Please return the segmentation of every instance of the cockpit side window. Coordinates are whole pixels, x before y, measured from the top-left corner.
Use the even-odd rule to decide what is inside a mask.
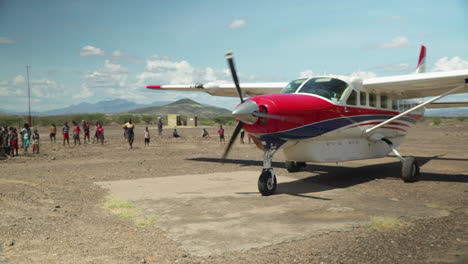
[[[357,105],[357,92],[354,90],[352,90],[346,102],[347,105]]]
[[[308,93],[317,95],[328,99],[334,102],[338,102],[342,96],[343,93],[348,86],[346,82],[333,78],[323,77],[325,78],[313,78],[307,81],[298,92],[303,93]]]
[[[304,79],[299,79],[291,81],[288,85],[283,88],[280,93],[295,93],[296,91],[300,86],[303,82],[307,80],[306,78],[302,78]]]

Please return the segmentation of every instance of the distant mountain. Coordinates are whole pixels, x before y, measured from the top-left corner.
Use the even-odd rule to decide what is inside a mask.
[[[449,117],[460,116],[468,116],[468,107],[457,107],[455,108],[451,108],[431,109],[427,109],[425,115],[428,116],[445,116]]]
[[[133,110],[129,111],[129,113],[138,114],[164,115],[171,114],[176,114],[190,116],[201,116],[205,117],[222,116],[231,115],[231,111],[226,109],[207,105],[203,105],[191,99],[185,98],[169,104],[162,106],[158,106],[146,107]]]
[[[102,101],[95,103],[89,103],[85,102],[70,106],[62,108],[40,112],[34,112],[31,114],[36,115],[44,116],[59,115],[77,114],[88,113],[112,113],[127,112],[131,110],[144,107],[165,105],[172,102],[168,101],[157,101],[150,104],[139,104],[122,99],[114,99],[116,100]],[[22,112],[8,111],[0,108],[0,114],[27,115],[27,112]]]

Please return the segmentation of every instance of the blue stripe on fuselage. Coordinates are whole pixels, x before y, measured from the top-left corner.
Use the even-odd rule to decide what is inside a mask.
[[[349,125],[366,121],[386,120],[395,116],[393,115],[361,115],[357,116],[343,117],[317,122],[300,127],[280,132],[273,133],[269,134],[265,134],[260,136],[261,139],[267,142],[272,141],[294,139],[292,140],[296,140],[316,137],[332,131]],[[415,124],[416,120],[410,117],[405,116],[399,119],[408,122]]]

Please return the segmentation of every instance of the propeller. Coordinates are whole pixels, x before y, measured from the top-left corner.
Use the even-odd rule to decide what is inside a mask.
[[[242,95],[242,91],[240,87],[238,78],[234,63],[232,51],[231,53],[230,51],[226,53],[225,57],[227,60],[231,73],[235,86],[241,102],[241,105],[245,102]],[[235,128],[230,140],[223,154],[222,159],[224,161],[229,153],[242,128],[244,123],[241,121],[239,121]]]
[[[241,121],[239,121],[235,128],[235,129],[227,146],[222,157],[223,163],[230,151],[232,146],[237,138],[238,135],[243,126],[243,122]]]
[[[242,92],[240,87],[239,82],[236,71],[233,59],[233,55],[231,51],[227,52],[225,56],[227,60],[228,64],[230,68],[232,77],[238,94],[241,102],[242,104],[244,101],[244,100],[242,96]]]
[[[291,122],[299,123],[303,122],[302,118],[298,118],[289,116],[284,116],[268,114],[267,112],[259,112],[259,106],[253,101],[249,100],[245,101],[243,98],[242,93],[234,63],[233,53],[229,51],[226,53],[225,57],[227,60],[232,76],[235,86],[241,102],[236,108],[233,112],[234,117],[239,121],[226,148],[222,157],[223,162],[225,160],[231,149],[244,124],[255,124],[258,120],[259,117],[268,118]]]

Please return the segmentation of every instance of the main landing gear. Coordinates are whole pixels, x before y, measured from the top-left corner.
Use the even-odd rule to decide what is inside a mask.
[[[299,171],[307,166],[305,162],[285,161],[285,166],[288,172],[292,173],[296,172],[300,172]]]
[[[415,182],[419,179],[420,171],[419,166],[416,161],[417,160],[413,157],[409,157],[403,158],[399,152],[394,148],[393,143],[389,140],[385,138],[381,139],[390,146],[394,154],[399,158],[402,163],[401,178],[402,178],[404,182]]]
[[[276,178],[274,170],[271,165],[272,159],[273,156],[276,151],[276,150],[269,149],[265,149],[264,156],[263,165],[263,169],[261,175],[259,176],[258,183],[258,189],[260,193],[264,196],[268,196],[274,194],[276,190],[277,184]]]

